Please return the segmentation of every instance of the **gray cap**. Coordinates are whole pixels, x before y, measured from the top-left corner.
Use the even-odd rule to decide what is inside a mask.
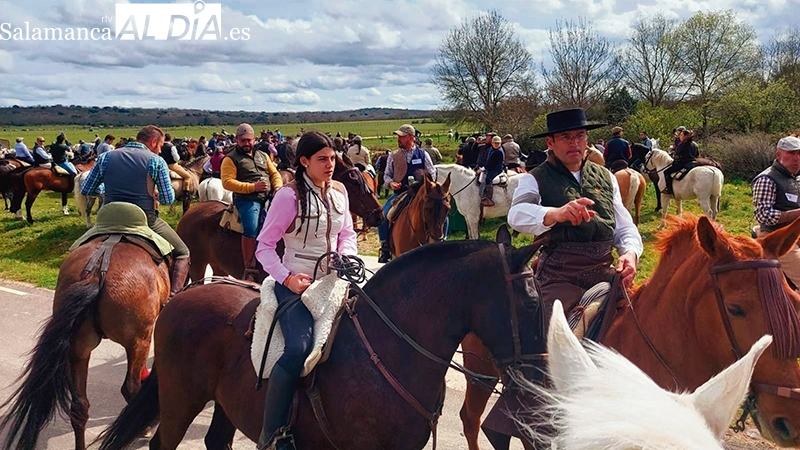
[[[255,134],[253,129],[252,126],[246,123],[242,123],[237,127],[235,135],[236,135],[236,138],[249,135],[255,137]]]
[[[797,137],[791,136],[786,137],[782,138],[778,141],[777,146],[777,150],[790,151],[796,151],[800,150],[800,141]]]
[[[392,133],[398,136],[405,136],[409,135],[414,136],[416,135],[416,131],[414,127],[412,125],[408,124],[404,124],[397,130]]]
[[[682,126],[680,126],[676,128],[676,131],[680,131],[682,132],[687,130],[686,127]]]

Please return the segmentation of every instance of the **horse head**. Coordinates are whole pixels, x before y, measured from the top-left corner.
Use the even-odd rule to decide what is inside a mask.
[[[450,191],[451,179],[449,173],[442,184],[434,181],[426,173],[422,181],[415,186],[415,192],[409,192],[414,194],[414,200],[408,209],[412,223],[422,223],[420,232],[424,234],[423,244],[443,241],[445,237],[444,232],[444,226],[451,207],[450,203],[451,199]],[[414,214],[422,216],[414,218]]]
[[[369,187],[359,169],[353,165],[347,157],[338,155],[334,170],[333,178],[343,184],[347,190],[351,211],[364,219],[366,225],[372,227],[378,226],[383,219],[383,215],[382,208],[376,197],[376,193]]]
[[[746,394],[757,361],[772,340],[771,336],[763,336],[754,343],[747,354],[726,369],[703,384],[693,394],[676,394],[663,390],[637,367],[619,354],[599,345],[589,342],[583,347],[569,327],[560,301],[555,301],[547,335],[548,367],[553,387],[552,391],[522,382],[523,386],[544,400],[546,406],[536,425],[547,424],[555,430],[555,448],[570,450],[590,448],[620,449],[637,448],[709,448],[722,449],[720,442]],[[535,440],[546,444],[552,437],[542,435],[535,426],[519,417],[522,427],[528,430]],[[609,415],[608,404],[614,404],[614,412]]]
[[[751,395],[744,410],[751,413],[763,436],[783,446],[800,445],[800,367],[797,362],[800,352],[800,297],[786,282],[777,259],[787,253],[796,243],[800,234],[800,219],[758,240],[745,236],[732,236],[705,217],[684,219],[672,219],[670,226],[678,229],[662,235],[659,244],[663,253],[652,279],[637,294],[636,304],[641,311],[651,314],[650,326],[667,326],[684,342],[679,350],[662,343],[658,351],[663,352],[665,363],[656,364],[650,373],[661,379],[661,384],[692,388],[741,357],[761,336],[769,334],[774,337],[773,349],[761,358],[755,370]],[[664,293],[675,298],[677,305],[666,301]],[[695,344],[684,341],[690,337],[697,340]],[[659,300],[669,304],[655,305]],[[674,383],[665,374],[665,367]]]

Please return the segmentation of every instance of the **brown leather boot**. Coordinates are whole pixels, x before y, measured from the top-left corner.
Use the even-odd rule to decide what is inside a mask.
[[[190,267],[190,258],[184,258],[180,259],[176,259],[173,264],[170,276],[171,282],[170,297],[174,296],[184,288],[188,275],[188,271]]]
[[[255,257],[255,252],[257,245],[257,240],[254,238],[249,238],[242,236],[241,240],[241,244],[244,266],[244,272],[242,276],[242,280],[258,283],[259,273],[257,266],[257,261]]]
[[[487,185],[484,190],[483,193],[483,197],[481,200],[481,205],[484,206],[494,206],[495,203],[494,203],[492,199],[493,195],[493,186],[491,185]]]

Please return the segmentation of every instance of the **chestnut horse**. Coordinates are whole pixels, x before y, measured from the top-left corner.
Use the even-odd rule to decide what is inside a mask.
[[[692,391],[735,360],[731,352],[742,354],[764,334],[772,334],[776,340],[772,348],[784,350],[762,356],[753,376],[753,418],[763,436],[782,446],[797,446],[800,442],[800,411],[797,393],[781,394],[776,386],[800,388],[800,368],[796,360],[800,344],[800,330],[797,326],[797,312],[800,307],[800,296],[789,287],[782,275],[762,276],[771,260],[781,256],[792,248],[800,235],[800,220],[757,240],[743,236],[733,236],[716,227],[705,217],[672,218],[669,232],[661,232],[658,241],[661,257],[652,277],[636,290],[629,305],[622,302],[617,305],[618,314],[601,343],[615,349],[638,366],[662,387],[675,391]],[[490,396],[488,391],[468,383],[461,417],[470,450],[476,450],[481,415]],[[488,375],[497,375],[490,352],[475,335],[462,342],[465,368]]]
[[[210,157],[208,155],[188,161],[180,161],[178,164],[185,169],[193,179],[192,189],[184,189],[185,182],[181,179],[172,179],[170,180],[174,190],[176,201],[180,201],[182,205],[184,215],[190,207],[192,200],[197,192],[201,178],[204,175],[203,166]]]
[[[408,189],[407,193],[409,204],[405,206],[394,219],[391,231],[392,254],[396,256],[426,244],[445,240],[444,225],[450,210],[450,178],[449,174],[441,184],[431,180],[426,173],[421,181],[411,184]]]
[[[85,272],[88,262],[104,244],[103,240],[96,239],[79,247],[67,256],[60,268],[53,304],[53,313],[44,326],[21,376],[23,382],[0,408],[11,405],[0,425],[0,429],[8,429],[3,449],[12,448],[15,440],[17,449],[35,449],[40,432],[53,418],[56,412],[70,419],[75,435],[75,449],[82,450],[86,449],[85,430],[89,415],[89,403],[86,391],[90,354],[105,337],[125,347],[127,355],[127,371],[121,390],[123,397],[129,401],[139,392],[141,385],[140,375],[148,358],[153,328],[157,315],[167,301],[170,287],[169,273],[166,263],[156,264],[149,253],[137,245],[121,240],[110,250],[107,271],[101,266]]]
[[[52,169],[43,167],[21,167],[10,172],[13,198],[11,204],[11,211],[17,218],[21,218],[22,199],[26,197],[25,204],[28,222],[32,224],[33,220],[31,210],[36,199],[43,189],[62,193],[62,211],[64,215],[68,215],[67,202],[67,195],[73,191],[75,177],[67,175],[58,175]],[[86,162],[73,164],[78,173],[90,170],[96,161],[92,159]]]
[[[364,178],[366,184],[377,196],[378,188],[377,179],[374,177],[367,171],[365,170],[360,172]],[[366,240],[366,234],[370,228],[368,224],[362,218],[362,227],[360,228],[356,227],[359,216],[351,213],[355,230],[361,233]]]
[[[362,288],[374,303],[361,296],[343,317],[332,345],[329,359],[305,379],[311,396],[320,400],[313,406],[306,393],[299,390],[293,432],[298,450],[356,449],[367,450],[423,449],[431,434],[443,402],[444,378],[457,347],[468,331],[476,333],[496,355],[516,362],[544,349],[542,330],[521,324],[534,323],[536,306],[532,304],[533,275],[526,267],[538,244],[518,249],[486,241],[451,241],[424,246],[403,255],[379,270]],[[160,424],[149,445],[152,450],[176,450],[192,420],[213,399],[216,408],[205,441],[208,449],[229,449],[237,429],[256,442],[261,430],[264,393],[253,390],[258,378],[250,356],[251,340],[245,337],[259,300],[257,291],[227,283],[194,286],[175,296],[162,312],[156,325],[154,369],[138,395],[103,434],[102,450],[124,449],[160,418]],[[315,413],[323,417],[324,429],[318,424]],[[413,339],[420,350],[406,344]]]
[[[245,271],[241,249],[241,234],[222,229],[219,224],[226,205],[220,202],[201,202],[186,213],[179,222],[176,230],[190,250],[192,261],[189,274],[192,281],[204,278],[206,266],[210,265],[215,275],[230,275],[238,277]],[[357,168],[345,165],[344,161],[339,159],[334,169],[333,179],[343,183],[348,193],[351,212],[363,217],[366,223],[376,227],[382,219],[382,209],[372,190],[367,187]],[[261,278],[266,276],[262,269]]]
[[[635,224],[638,225],[640,221],[640,212],[642,202],[646,188],[646,180],[642,174],[630,168],[627,168],[614,172],[614,175],[617,180],[621,195],[623,205],[630,211],[633,211],[633,219]]]

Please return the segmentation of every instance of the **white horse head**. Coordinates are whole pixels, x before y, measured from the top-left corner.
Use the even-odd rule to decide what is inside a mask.
[[[723,449],[720,441],[747,392],[756,361],[773,339],[768,335],[758,340],[744,357],[701,386],[693,394],[675,394],[662,389],[623,356],[597,344],[587,341],[585,349],[571,331],[566,321],[561,304],[558,300],[554,306],[548,334],[549,371],[555,388],[553,393],[534,386],[534,392],[545,399],[544,420],[556,431],[555,438],[545,438],[530,427],[526,427],[539,442],[552,439],[553,448],[569,450],[606,449]]]

